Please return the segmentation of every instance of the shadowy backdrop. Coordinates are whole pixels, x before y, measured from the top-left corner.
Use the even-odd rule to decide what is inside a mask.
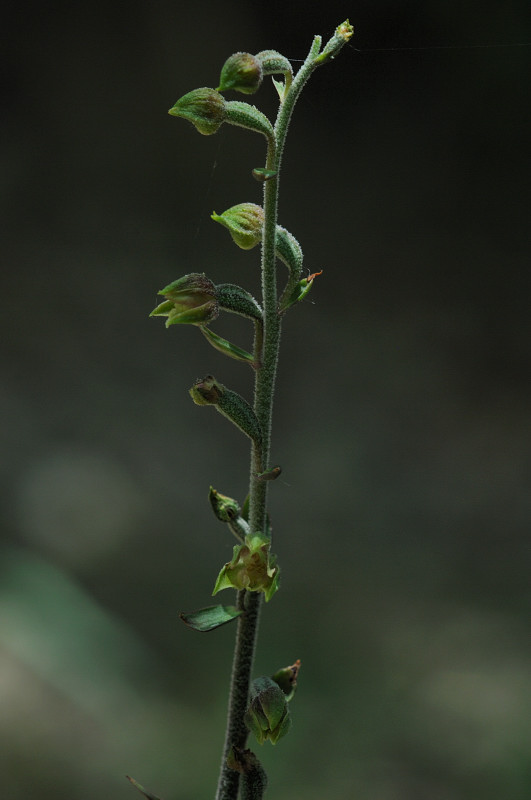
[[[244,499],[248,475],[247,440],[211,410],[194,407],[186,392],[195,379],[210,372],[249,397],[249,370],[215,353],[195,329],[169,329],[148,317],[160,288],[186,272],[204,271],[216,282],[237,282],[258,293],[258,251],[240,252],[208,216],[243,201],[260,202],[260,188],[249,173],[265,159],[262,137],[226,125],[212,138],[165,114],[179,96],[199,86],[217,86],[220,67],[232,52],[276,48],[298,65],[318,32],[326,39],[348,15],[356,36],[338,59],[315,73],[300,99],[288,139],[281,185],[280,220],[301,242],[309,272],[323,270],[307,301],[285,319],[271,457],[284,471],[271,490],[271,510],[283,587],[264,612],[255,674],[268,674],[300,657],[302,668],[290,737],[259,752],[271,778],[268,797],[343,800],[525,800],[531,795],[530,612],[530,419],[529,230],[531,17],[528,3],[423,2],[279,3],[82,2],[10,3],[3,9],[1,350],[0,771],[3,794],[11,800],[126,800],[136,795],[123,776],[128,773],[166,800],[213,797],[220,755],[234,630],[228,626],[205,637],[185,629],[177,614],[208,605],[216,573],[231,554],[232,543],[207,506],[208,487]],[[216,328],[247,346],[249,326],[228,320]],[[274,114],[274,88],[266,83],[250,101]]]

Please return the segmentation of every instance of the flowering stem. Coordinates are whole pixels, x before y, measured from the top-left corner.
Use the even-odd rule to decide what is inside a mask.
[[[280,107],[274,129],[274,140],[268,140],[266,169],[275,171],[277,176],[264,182],[264,225],[262,241],[262,304],[264,315],[263,342],[261,336],[255,336],[254,361],[261,366],[255,371],[254,410],[262,430],[262,441],[252,445],[251,458],[249,522],[251,532],[265,532],[268,481],[257,480],[255,476],[268,468],[271,433],[273,401],[281,331],[281,317],[278,312],[275,246],[280,168],[285,141],[293,109],[303,87],[313,71],[319,65],[316,60],[321,44],[321,37],[315,37],[308,56],[288,90]],[[245,611],[239,618],[232,672],[226,735],[216,800],[237,800],[239,784],[239,773],[227,765],[227,758],[232,747],[244,748],[248,733],[242,717],[247,707],[262,593],[243,591],[238,592],[237,606]]]

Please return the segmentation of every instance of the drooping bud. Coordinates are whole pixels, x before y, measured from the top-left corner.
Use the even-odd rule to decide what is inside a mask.
[[[167,298],[151,312],[150,316],[167,316],[166,327],[175,324],[184,324],[205,325],[216,319],[219,313],[219,305],[216,294],[216,286],[202,273],[192,273],[179,278],[157,293]]]
[[[234,242],[242,249],[252,249],[261,241],[264,222],[264,212],[262,207],[253,203],[242,203],[228,209],[220,215],[215,212],[210,216],[214,221],[218,222],[228,229]]]
[[[278,73],[283,74],[286,76],[293,74],[292,66],[288,59],[277,51],[273,50],[264,50],[256,54],[256,58],[260,63],[262,67],[264,76]]]
[[[298,675],[302,663],[297,659],[294,664],[282,669],[278,671],[272,676],[272,680],[279,686],[284,693],[288,702],[292,699],[296,691]]]
[[[322,52],[315,59],[314,63],[321,64],[333,59],[340,51],[345,44],[353,37],[354,29],[348,19],[336,28],[334,34],[324,47]]]
[[[168,112],[172,116],[182,117],[190,121],[202,135],[209,135],[216,133],[222,123],[226,121],[228,116],[225,98],[216,90],[207,87],[203,87],[194,90],[181,97]]]
[[[221,384],[212,376],[208,375],[204,378],[196,381],[190,390],[190,394],[194,402],[198,405],[214,405],[219,412],[225,416],[237,427],[257,444],[261,444],[262,434],[260,424],[252,408],[243,397]]]
[[[262,82],[263,74],[262,67],[259,59],[255,56],[248,53],[238,52],[228,58],[222,68],[220,78],[220,84],[218,88],[220,92],[231,90],[238,91],[245,94],[254,94],[259,88]]]
[[[283,101],[286,94],[290,87],[293,76],[293,71],[290,62],[282,55],[274,50],[264,50],[256,55],[257,60],[262,64],[263,75],[283,74],[285,79],[284,83],[277,81],[273,78],[273,82],[278,92],[281,102]]]
[[[213,595],[223,589],[232,587],[241,590],[245,589],[249,591],[264,592],[266,601],[270,599],[277,590],[279,583],[279,568],[275,565],[276,559],[270,552],[270,538],[260,533],[253,534],[249,533],[245,538],[244,544],[234,546],[232,560],[223,566],[219,574],[213,591]]]
[[[244,716],[245,724],[256,737],[261,745],[268,739],[274,744],[287,733],[291,725],[291,720],[285,694],[271,678],[263,676],[254,680],[251,687],[249,708]]]

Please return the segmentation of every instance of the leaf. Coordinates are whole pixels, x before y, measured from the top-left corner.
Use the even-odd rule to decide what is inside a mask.
[[[234,359],[245,362],[254,367],[255,363],[253,355],[214,333],[209,328],[201,326],[200,329],[206,338],[215,349]]]
[[[242,614],[242,611],[233,606],[216,605],[204,608],[198,611],[187,614],[181,612],[179,615],[181,620],[189,627],[200,632],[207,632],[219,627],[232,621]]]
[[[272,81],[276,89],[279,96],[280,101],[283,102],[285,93],[285,85],[284,81],[279,81],[272,77]]]
[[[131,777],[127,775],[126,777],[134,787],[138,789],[144,796],[148,800],[160,800],[160,798],[148,792],[144,787]]]
[[[272,170],[264,168],[259,167],[252,170],[252,174],[255,179],[260,182],[266,181],[271,179],[277,175],[277,170]]]

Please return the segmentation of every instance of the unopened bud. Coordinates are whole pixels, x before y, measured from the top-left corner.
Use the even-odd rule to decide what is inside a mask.
[[[242,249],[250,249],[254,247],[261,241],[264,222],[264,212],[262,207],[256,204],[250,203],[242,203],[228,209],[220,215],[214,213],[210,216],[214,221],[218,222],[228,229],[234,242]]]
[[[229,57],[223,66],[221,71],[220,80],[218,91],[234,90],[246,94],[253,94],[258,90],[261,84],[263,73],[261,63],[257,57],[248,53],[238,52]]]
[[[291,725],[291,720],[285,694],[271,678],[264,676],[253,681],[250,694],[250,705],[244,716],[245,723],[249,729],[256,737],[261,745],[268,739],[274,744],[287,733]]]
[[[342,48],[352,37],[354,33],[354,29],[348,19],[336,28],[334,34],[324,47],[322,52],[316,57],[315,62],[317,64],[322,64],[334,58],[339,53]]]
[[[215,133],[228,116],[224,97],[217,91],[211,88],[204,87],[189,92],[178,100],[168,113],[173,116],[183,117],[191,122],[202,135],[210,135]]]
[[[261,444],[262,432],[260,424],[251,406],[242,396],[219,383],[213,376],[209,375],[204,378],[196,381],[190,390],[190,394],[194,402],[198,405],[212,405],[222,414],[226,417],[237,427],[257,444]]]
[[[279,686],[284,693],[287,701],[291,700],[295,692],[297,685],[298,674],[301,666],[301,662],[298,658],[294,664],[282,669],[278,671],[272,676],[272,680]]]
[[[167,298],[151,312],[150,316],[167,316],[166,327],[175,324],[186,324],[205,325],[216,319],[219,313],[219,305],[216,295],[216,286],[202,273],[192,273],[179,278],[157,293]]]

